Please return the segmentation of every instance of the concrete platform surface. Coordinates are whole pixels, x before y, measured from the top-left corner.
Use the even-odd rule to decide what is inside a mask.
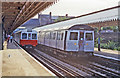
[[[8,44],[7,46],[7,42],[5,42],[4,47],[4,49],[2,53],[3,53],[2,56],[3,56],[2,61],[2,76],[56,76],[46,68],[37,62],[31,57],[23,50],[15,44],[13,43],[8,43]]]
[[[116,58],[120,59],[120,51],[113,50],[107,49],[101,49],[101,51],[98,51],[98,48],[94,48],[94,53],[95,53],[107,56]]]

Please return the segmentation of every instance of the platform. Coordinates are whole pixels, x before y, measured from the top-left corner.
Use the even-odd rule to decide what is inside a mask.
[[[8,43],[7,45],[7,42],[4,42],[4,50],[0,53],[2,53],[0,57],[3,56],[2,61],[2,74],[3,78],[5,76],[45,76],[49,77],[49,76],[53,78],[55,78],[55,74],[54,74],[40,63],[39,63],[33,58],[31,57],[33,56],[28,55],[28,53],[24,50],[20,48],[17,44],[14,43],[16,42],[12,43]],[[0,69],[1,71],[1,67]]]
[[[98,51],[98,48],[94,48],[94,53],[106,56],[115,58],[120,59],[120,51],[113,50],[107,49],[101,49],[101,51]]]

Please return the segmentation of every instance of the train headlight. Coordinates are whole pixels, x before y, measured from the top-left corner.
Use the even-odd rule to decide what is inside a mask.
[[[74,45],[77,45],[75,42]]]

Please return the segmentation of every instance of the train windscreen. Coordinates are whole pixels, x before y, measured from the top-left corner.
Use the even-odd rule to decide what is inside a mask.
[[[32,34],[32,39],[37,39],[37,34]]]
[[[78,32],[70,32],[70,40],[78,40]]]
[[[86,40],[89,41],[93,40],[93,34],[91,33],[86,33]]]
[[[27,39],[27,33],[22,33],[22,39]]]

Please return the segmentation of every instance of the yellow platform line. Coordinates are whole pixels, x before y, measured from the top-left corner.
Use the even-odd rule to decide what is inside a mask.
[[[3,43],[4,47],[4,50],[7,50],[7,41],[4,41],[4,45]]]

